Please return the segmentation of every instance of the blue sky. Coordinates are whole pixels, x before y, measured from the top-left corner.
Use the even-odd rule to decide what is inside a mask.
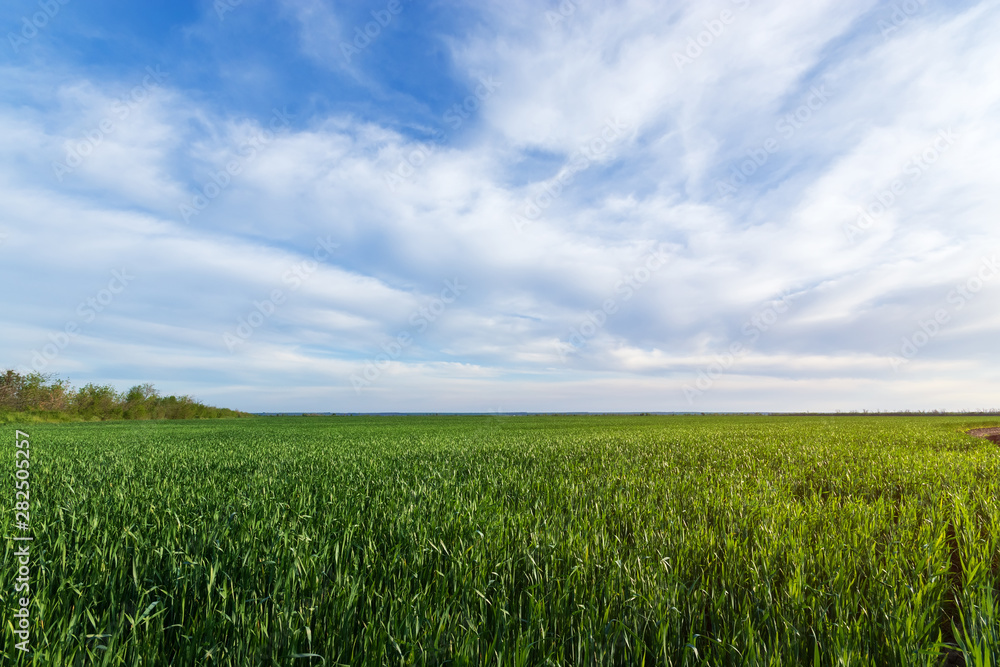
[[[275,0],[128,3],[39,0],[8,2],[0,11],[0,113],[5,131],[0,139],[0,274],[5,302],[0,365],[121,387],[151,380],[164,391],[249,411],[644,411],[975,409],[1000,407],[1000,284],[997,174],[1000,170],[1000,7],[994,2],[638,2],[463,2]]]

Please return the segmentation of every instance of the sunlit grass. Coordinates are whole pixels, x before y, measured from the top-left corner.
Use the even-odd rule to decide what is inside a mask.
[[[430,417],[422,418],[294,418],[200,422],[87,423],[31,425],[35,665],[396,664],[938,665],[945,643],[967,652],[967,665],[999,664],[1000,653],[1000,447],[962,434],[964,427],[998,424],[983,419],[860,417]],[[15,564],[7,549],[0,578],[5,608],[10,610]],[[3,512],[4,535],[12,534],[13,490]],[[8,612],[3,624],[6,656],[15,654]]]

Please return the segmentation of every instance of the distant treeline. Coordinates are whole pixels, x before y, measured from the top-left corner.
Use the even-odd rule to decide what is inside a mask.
[[[161,396],[151,383],[137,385],[124,392],[118,392],[113,386],[91,384],[75,389],[66,381],[47,374],[33,373],[23,375],[13,370],[7,370],[0,378],[0,415],[12,417],[11,413],[58,420],[184,419],[205,418],[242,417],[249,414],[228,409],[206,406],[187,396]]]
[[[1000,409],[984,409],[982,410],[956,411],[937,410],[921,411],[855,411],[843,412],[839,411],[832,413],[781,413],[791,416],[904,416],[908,417],[913,416],[936,416],[959,417],[986,416],[996,416],[1000,415]]]

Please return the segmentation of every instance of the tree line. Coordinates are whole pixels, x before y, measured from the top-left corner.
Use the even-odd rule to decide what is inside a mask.
[[[247,413],[204,405],[189,396],[163,396],[149,383],[134,386],[121,393],[112,386],[89,383],[78,389],[73,388],[68,381],[46,374],[36,373],[23,374],[8,369],[0,378],[0,414],[17,413],[57,418],[94,420],[215,418],[248,416]]]

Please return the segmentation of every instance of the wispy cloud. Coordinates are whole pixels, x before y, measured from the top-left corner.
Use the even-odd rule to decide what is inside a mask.
[[[174,17],[178,37],[148,34],[166,44],[160,60],[84,57],[87,40],[102,40],[112,54],[117,29],[156,30],[124,15],[92,26],[70,5],[27,45],[2,57],[0,254],[9,323],[0,334],[7,366],[28,366],[41,353],[47,370],[86,380],[150,381],[249,410],[551,410],[688,410],[684,387],[694,388],[697,410],[982,407],[1000,398],[991,366],[999,324],[1000,281],[985,281],[960,310],[947,300],[997,248],[995,175],[1000,147],[1000,84],[986,74],[1000,68],[1000,13],[991,2],[926,5],[898,16],[892,3],[863,0],[776,6],[738,0],[687,2],[458,3],[430,8],[408,2],[351,8],[319,0],[290,0],[280,3],[236,3],[221,21],[213,12]],[[136,277],[105,311],[60,348],[66,322],[124,266]],[[441,297],[442,281],[459,278],[464,289],[428,327],[413,336],[413,317]],[[644,264],[652,248],[668,256],[626,301],[615,287]],[[27,3],[1,14],[15,35]],[[286,279],[295,266],[312,268],[293,290]],[[768,309],[787,295],[790,306],[772,323]],[[337,248],[317,262],[317,238]]]

